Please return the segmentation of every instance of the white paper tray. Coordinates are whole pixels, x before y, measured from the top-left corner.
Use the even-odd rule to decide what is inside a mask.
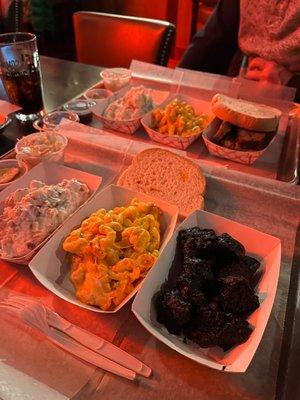
[[[132,305],[132,310],[143,326],[158,339],[176,351],[199,363],[215,369],[231,372],[245,372],[253,357],[260,342],[270,315],[276,292],[280,268],[281,252],[281,243],[279,239],[222,217],[203,211],[197,211],[192,214],[178,227],[153,268],[146,277],[142,286]],[[161,284],[166,280],[175,255],[178,230],[189,228],[195,226],[214,229],[218,235],[227,232],[244,245],[247,253],[255,256],[262,262],[263,274],[257,289],[258,295],[264,299],[257,310],[249,316],[248,322],[255,328],[248,340],[244,343],[223,354],[217,348],[203,349],[196,345],[184,343],[182,338],[169,334],[165,327],[156,321],[156,315],[152,300],[154,294],[159,291]]]
[[[163,249],[167,242],[171,237],[175,228],[178,215],[178,208],[165,202],[144,194],[136,192],[126,188],[122,188],[111,184],[98,194],[67,221],[29,263],[29,267],[38,280],[48,289],[63,299],[86,309],[101,313],[115,313],[127,303],[136,293],[139,290],[141,283],[136,286],[134,290],[124,299],[122,303],[112,310],[104,311],[96,307],[85,304],[76,299],[73,286],[69,280],[69,275],[70,267],[66,261],[66,252],[62,249],[62,244],[64,240],[72,230],[79,226],[84,219],[88,217],[94,212],[102,208],[109,210],[117,206],[126,205],[135,197],[142,201],[154,203],[163,211],[161,223],[162,239],[161,249]]]
[[[37,180],[41,181],[47,185],[57,184],[64,179],[71,179],[75,178],[80,181],[86,183],[90,190],[90,195],[88,200],[79,207],[79,209],[84,206],[100,187],[102,180],[100,176],[93,175],[82,171],[54,163],[41,163],[34,167],[26,174],[16,181],[12,183],[0,193],[0,216],[3,211],[3,204],[5,200],[10,194],[18,189],[28,187],[32,180]],[[22,257],[11,258],[1,257],[1,259],[19,264],[27,264],[28,262],[33,256],[59,228],[59,227],[47,236],[48,237],[34,249]],[[70,218],[69,216],[64,223]]]

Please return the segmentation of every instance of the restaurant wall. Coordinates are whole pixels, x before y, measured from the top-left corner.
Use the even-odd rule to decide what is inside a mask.
[[[79,0],[79,8],[84,11],[109,12],[116,13],[117,11],[117,0]]]
[[[134,0],[129,1],[124,1],[120,3],[123,3],[122,7],[125,14],[151,18],[160,19],[164,20],[167,19],[168,5],[168,0],[154,0],[150,1]]]

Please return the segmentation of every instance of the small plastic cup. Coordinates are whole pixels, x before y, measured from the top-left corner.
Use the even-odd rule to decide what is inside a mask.
[[[112,95],[113,93],[112,91],[104,89],[98,89],[94,88],[96,89],[91,89],[87,91],[84,93],[84,97],[88,100],[94,101],[98,104],[102,102]]]
[[[64,107],[65,110],[73,112],[77,114],[81,123],[86,124],[90,123],[92,119],[92,108],[96,106],[98,104],[94,101],[93,101],[85,99],[76,99],[66,104]]]
[[[55,111],[45,115],[42,119],[37,119],[39,120],[34,121],[33,126],[36,130],[40,131],[45,130],[53,130],[57,129],[63,119],[66,119],[74,122],[78,122],[79,121],[79,117],[75,112],[69,111]]]
[[[29,169],[42,162],[47,162],[45,161],[63,163],[65,150],[67,146],[68,142],[67,138],[56,131],[45,130],[25,136],[17,142],[15,146],[16,158],[20,167],[26,165]]]
[[[103,80],[104,86],[105,88],[114,92],[119,90],[125,86],[128,85],[131,79],[131,72],[129,69],[121,68],[109,68],[111,69],[106,69],[101,72],[100,75]]]

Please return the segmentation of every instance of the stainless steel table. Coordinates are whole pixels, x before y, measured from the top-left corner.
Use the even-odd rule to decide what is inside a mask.
[[[69,100],[75,97],[99,81],[99,73],[102,69],[97,67],[59,59],[41,56],[41,63],[44,92],[44,105],[47,112],[54,110]],[[17,139],[27,133],[30,133],[34,130],[31,124],[21,124],[12,116],[13,122],[4,129],[0,134],[0,156],[13,148]],[[7,100],[7,96],[0,80],[0,99]]]

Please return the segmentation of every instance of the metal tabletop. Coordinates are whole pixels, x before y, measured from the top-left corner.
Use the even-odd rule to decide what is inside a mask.
[[[45,110],[49,112],[59,107],[69,100],[77,96],[88,88],[92,86],[99,81],[99,73],[102,68],[59,59],[42,56],[40,57],[41,63]],[[0,134],[0,156],[13,148],[18,138],[33,131],[32,124],[21,124],[12,116],[13,122],[6,127]],[[0,80],[0,99],[4,100],[8,100],[3,86]]]

